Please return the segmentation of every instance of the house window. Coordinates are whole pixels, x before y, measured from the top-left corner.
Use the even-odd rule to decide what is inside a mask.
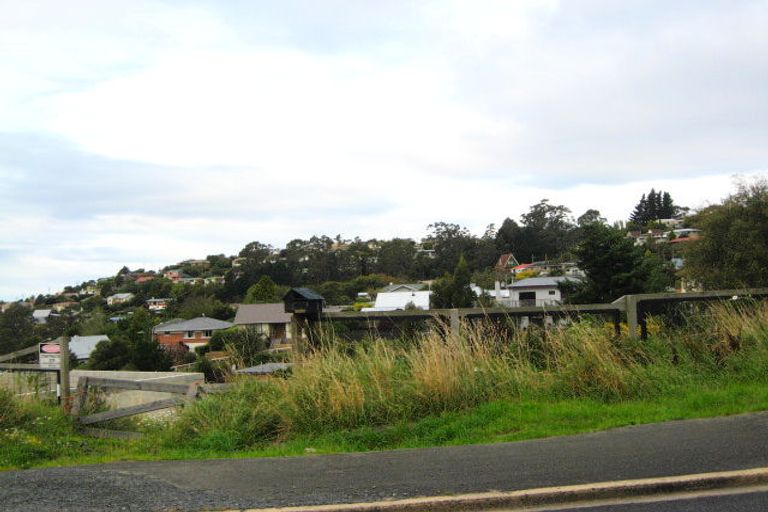
[[[549,293],[549,295],[555,295],[555,291],[553,290],[551,290],[547,293]]]
[[[208,330],[204,331],[204,336],[206,337],[210,337],[212,336],[212,332],[211,330]]]
[[[185,338],[191,339],[189,338],[194,338],[194,331],[186,331],[185,336]]]

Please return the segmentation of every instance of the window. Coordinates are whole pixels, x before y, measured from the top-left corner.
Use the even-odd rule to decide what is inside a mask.
[[[185,338],[194,338],[194,332],[192,331],[186,331],[185,336]]]
[[[555,295],[555,291],[553,290],[551,290],[547,293],[549,293],[549,295]]]
[[[212,332],[211,330],[207,330],[205,331],[204,332],[204,337],[210,337],[212,336]]]

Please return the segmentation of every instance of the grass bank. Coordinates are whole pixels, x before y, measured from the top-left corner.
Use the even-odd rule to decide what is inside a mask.
[[[520,440],[598,430],[617,426],[768,409],[768,307],[760,304],[720,304],[700,311],[678,326],[651,325],[652,336],[647,342],[613,337],[612,330],[588,318],[563,328],[515,330],[500,324],[467,326],[461,337],[443,337],[436,329],[412,344],[378,340],[350,345],[329,340],[322,348],[305,357],[288,378],[265,381],[240,380],[226,393],[205,398],[184,409],[174,424],[150,430],[145,441],[126,443],[85,441],[89,454],[67,448],[37,455],[25,464],[92,462],[122,458],[179,458],[266,455],[287,455]],[[0,460],[0,467],[23,465],[19,455]],[[25,429],[33,415],[15,422],[17,431]],[[56,425],[74,436],[64,417]]]

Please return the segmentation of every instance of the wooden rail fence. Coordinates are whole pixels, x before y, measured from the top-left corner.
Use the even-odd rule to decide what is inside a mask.
[[[90,427],[88,426],[111,420],[174,407],[181,404],[190,402],[198,398],[200,392],[207,389],[198,382],[188,384],[180,383],[170,383],[154,381],[139,381],[99,378],[85,376],[79,379],[71,412],[79,425],[81,432],[96,437],[104,437],[128,439],[140,438],[142,433]],[[89,391],[94,388],[129,390],[170,393],[177,396],[103,412],[94,413],[82,416],[81,412],[87,402]]]

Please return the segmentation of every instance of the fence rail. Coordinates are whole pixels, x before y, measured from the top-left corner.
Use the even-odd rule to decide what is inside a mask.
[[[518,305],[514,307],[474,308],[421,310],[354,312],[324,312],[314,319],[299,317],[295,329],[302,330],[302,324],[327,321],[380,320],[436,320],[449,323],[454,332],[458,331],[462,319],[537,317],[564,317],[582,314],[597,314],[609,316],[614,324],[616,332],[620,332],[620,323],[624,314],[626,315],[630,336],[639,336],[643,339],[647,338],[646,316],[650,305],[668,303],[706,301],[751,297],[760,298],[768,297],[768,288],[754,288],[750,289],[735,289],[701,292],[641,294],[623,296],[612,303]]]
[[[81,377],[78,382],[75,400],[72,407],[72,414],[81,428],[81,432],[98,437],[112,437],[124,439],[141,437],[141,433],[104,429],[85,428],[86,426],[116,419],[174,407],[196,399],[202,389],[201,383],[197,382],[188,384],[170,383],[151,381],[138,381],[89,377]],[[166,398],[145,403],[82,416],[80,414],[87,401],[89,391],[94,388],[130,390],[156,392],[176,394],[181,396]]]

